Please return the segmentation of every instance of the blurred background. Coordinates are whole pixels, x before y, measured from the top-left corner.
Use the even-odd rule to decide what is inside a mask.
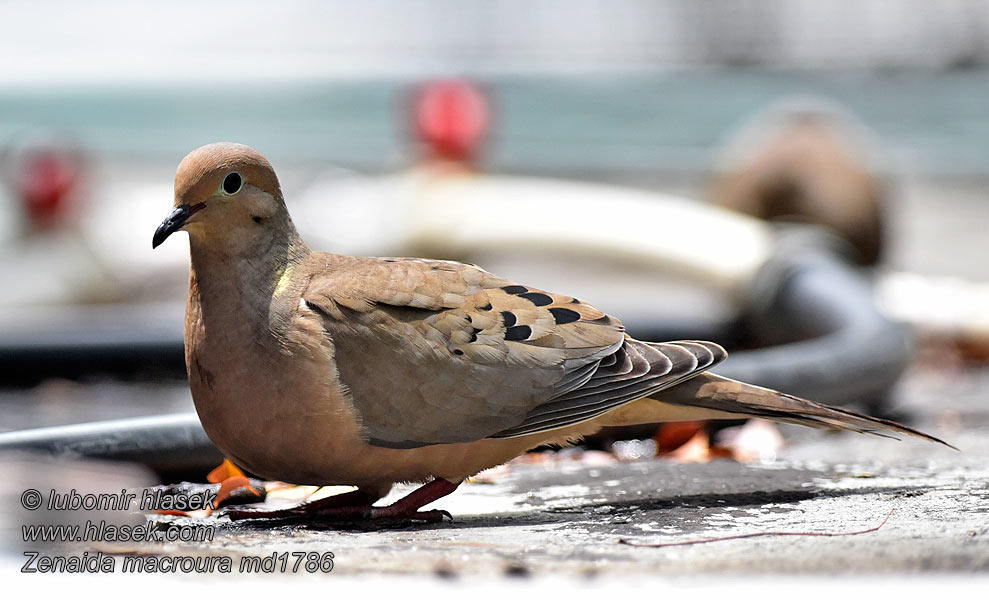
[[[987,353],[989,177],[989,0],[820,2],[811,0],[497,1],[264,2],[253,0],[140,4],[102,0],[83,3],[50,0],[30,3],[0,1],[0,409],[0,431],[192,410],[183,375],[181,325],[188,272],[188,247],[180,235],[152,253],[150,237],[171,206],[174,169],[185,154],[202,144],[226,140],[249,144],[265,154],[278,170],[288,205],[303,235],[315,249],[367,255],[429,255],[470,260],[512,279],[578,296],[620,316],[636,336],[712,337],[744,352],[769,342],[752,332],[745,295],[761,264],[771,257],[775,229],[710,208],[717,205],[760,218],[815,223],[844,240],[848,269],[866,282],[877,311],[910,330],[911,364],[951,392],[980,390]],[[518,202],[551,207],[579,203],[583,217],[565,225],[538,218],[526,243],[498,238],[499,227],[521,218]],[[666,256],[653,237],[671,239],[681,216],[699,227],[701,257]],[[481,197],[492,201],[466,240],[428,211],[451,214]]]

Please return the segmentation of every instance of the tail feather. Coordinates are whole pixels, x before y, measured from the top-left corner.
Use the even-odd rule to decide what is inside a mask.
[[[726,413],[763,418],[775,421],[820,428],[841,429],[885,437],[893,437],[881,431],[890,431],[929,440],[957,450],[954,446],[928,434],[893,421],[864,415],[840,408],[824,405],[787,394],[737,381],[709,373],[703,373],[675,387],[651,396],[655,400],[674,405],[701,408]]]

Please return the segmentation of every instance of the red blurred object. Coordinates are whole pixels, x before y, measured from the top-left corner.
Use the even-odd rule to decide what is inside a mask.
[[[488,134],[491,114],[488,100],[477,86],[467,80],[448,80],[428,83],[416,92],[413,104],[415,133],[426,145],[433,157],[460,162],[472,162],[476,157]]]
[[[58,150],[46,150],[37,151],[27,158],[18,179],[18,191],[22,198],[26,212],[33,223],[43,226],[50,226],[65,211],[68,198],[79,179],[79,167],[75,158]]]
[[[670,422],[661,424],[657,430],[654,439],[657,445],[657,455],[661,456],[670,454],[688,442],[696,435],[700,432],[702,432],[707,421],[699,420],[689,421]]]
[[[38,229],[49,229],[62,224],[79,195],[78,191],[83,181],[86,167],[84,152],[70,140],[55,136],[32,136],[19,139],[9,145],[0,155],[0,176],[10,190],[20,201],[28,226]]]

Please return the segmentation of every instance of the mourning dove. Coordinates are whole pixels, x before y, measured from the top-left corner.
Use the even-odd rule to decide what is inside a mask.
[[[287,211],[274,169],[260,153],[242,144],[217,143],[194,150],[178,165],[173,210],[153,235],[154,248],[179,229],[189,232],[191,264],[185,335],[187,368],[193,399],[207,435],[235,464],[261,477],[302,484],[354,485],[358,490],[305,508],[324,514],[441,519],[444,511],[418,511],[420,507],[453,491],[463,479],[543,444],[568,444],[604,426],[754,416],[804,425],[871,432],[880,428],[940,441],[899,424],[818,404],[705,372],[727,357],[720,345],[705,341],[641,342],[626,335],[620,321],[577,299],[516,284],[468,263],[410,258],[363,258],[315,252],[300,238]],[[370,507],[397,482],[430,482],[389,507]]]

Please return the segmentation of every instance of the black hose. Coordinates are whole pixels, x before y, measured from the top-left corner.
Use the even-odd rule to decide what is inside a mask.
[[[207,438],[196,413],[186,413],[69,425],[0,433],[0,453],[6,451],[33,452],[69,458],[83,457],[139,463],[151,468],[166,480],[201,479],[204,473],[220,464],[224,457]]]
[[[7,386],[31,386],[51,378],[77,378],[111,374],[116,377],[185,378],[183,333],[184,325],[184,303],[160,304],[150,305],[99,305],[36,309],[4,319],[0,333],[0,384]]]

